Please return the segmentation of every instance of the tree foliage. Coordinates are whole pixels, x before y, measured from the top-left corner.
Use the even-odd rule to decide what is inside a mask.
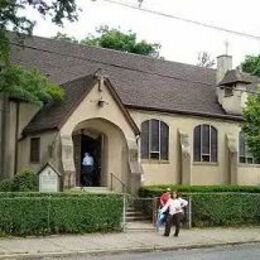
[[[259,76],[260,76],[260,53],[258,56],[248,55],[247,55],[245,59],[241,64],[242,69],[243,71],[248,73],[252,75]]]
[[[5,93],[5,95],[31,102],[40,105],[44,102],[52,100],[58,101],[62,100],[64,94],[64,90],[55,84],[48,80],[48,78],[35,69],[29,70],[23,69],[22,67],[15,65],[3,67],[0,73],[0,92]]]
[[[89,35],[85,38],[80,41],[77,40],[73,37],[71,37],[66,34],[59,33],[53,38],[60,40],[62,40],[74,43],[78,43],[83,45],[100,47],[118,50],[129,53],[133,53],[138,54],[149,56],[157,58],[159,57],[160,44],[154,43],[149,43],[143,40],[138,43],[136,34],[130,31],[126,33],[122,32],[118,29],[112,28],[107,27],[109,26],[102,26],[96,30],[96,35]]]
[[[253,95],[248,98],[247,105],[245,109],[244,110],[244,116],[245,122],[243,126],[243,132],[245,133],[245,137],[251,153],[252,153],[255,158],[257,162],[260,162],[260,95],[258,92],[258,95]]]
[[[59,87],[54,84],[49,82],[48,79],[35,70],[26,70],[20,67],[16,66],[10,64],[10,47],[11,43],[8,34],[8,29],[14,31],[19,36],[19,40],[21,40],[23,35],[31,35],[35,24],[35,22],[21,13],[21,11],[29,7],[32,7],[38,11],[41,15],[51,17],[53,24],[62,25],[64,19],[74,21],[77,17],[77,8],[74,0],[55,0],[51,1],[45,0],[0,0],[0,91],[4,94],[22,98],[22,99],[36,103],[40,103],[52,99],[60,99],[62,95],[63,91],[59,89]]]
[[[56,34],[57,35],[53,37],[53,39],[58,40],[64,41],[72,43],[79,43],[79,42],[75,37],[71,36],[68,35],[64,33],[59,32]]]
[[[197,61],[197,66],[208,68],[213,67],[215,64],[215,60],[211,58],[210,54],[207,52],[203,51],[198,54],[198,59],[197,57],[198,63]]]
[[[245,134],[245,138],[251,152],[255,158],[256,161],[260,162],[260,94],[258,89],[258,93],[254,95],[249,96],[246,107],[244,110],[243,114],[245,121],[243,126],[243,130]],[[251,55],[247,55],[245,59],[241,64],[242,70],[245,72],[250,74],[254,76],[260,76],[260,55],[256,56]]]

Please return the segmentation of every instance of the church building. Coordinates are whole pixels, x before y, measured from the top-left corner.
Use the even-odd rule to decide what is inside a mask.
[[[205,68],[107,49],[85,46],[39,37],[33,37],[25,40],[23,47],[16,43],[12,43],[12,62],[28,68],[36,68],[65,90],[65,97],[62,102],[46,104],[42,107],[11,98],[7,103],[0,99],[0,177],[11,177],[29,168],[36,172],[48,162],[55,166],[62,175],[64,187],[84,186],[82,175],[82,161],[86,151],[93,156],[96,176],[94,186],[108,187],[113,190],[135,192],[141,185],[170,184],[204,185],[219,184],[232,184],[255,185],[260,184],[260,165],[249,152],[241,131],[242,117],[242,110],[246,103],[247,97],[256,93],[260,78],[247,75],[232,67],[232,56],[226,55],[217,57],[217,69]]]

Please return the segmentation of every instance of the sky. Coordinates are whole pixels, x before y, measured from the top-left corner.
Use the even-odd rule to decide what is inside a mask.
[[[233,56],[233,66],[238,66],[247,54],[252,55],[260,54],[260,21],[259,16],[260,4],[260,0],[219,0],[215,1],[205,0],[144,0],[142,7],[148,9],[157,11],[172,15],[194,20],[204,23],[258,36],[258,39],[240,36],[221,31],[218,31],[193,24],[180,21],[162,16],[150,14],[139,10],[135,10],[114,4],[101,0],[77,0],[77,4],[82,10],[79,15],[78,21],[73,23],[65,22],[63,28],[53,25],[49,19],[45,19],[35,12],[31,10],[26,10],[26,15],[30,18],[36,20],[37,24],[34,31],[35,35],[46,37],[54,37],[58,31],[80,39],[86,36],[90,33],[95,33],[95,29],[102,25],[118,28],[125,32],[131,30],[136,33],[139,40],[160,43],[162,46],[160,53],[165,59],[184,63],[195,64],[197,63],[198,52],[207,51],[213,58],[226,53],[226,46],[225,42],[228,42],[228,54]],[[114,0],[116,1],[138,6],[137,0]]]

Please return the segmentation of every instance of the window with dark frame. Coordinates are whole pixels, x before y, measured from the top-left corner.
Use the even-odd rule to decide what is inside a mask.
[[[31,138],[30,145],[30,162],[33,163],[39,163],[40,161],[40,138],[38,137],[34,138]]]
[[[249,164],[256,164],[260,163],[260,162],[257,162],[252,154],[250,153],[249,148],[246,142],[244,134],[242,131],[240,131],[239,136],[239,161],[240,163]]]
[[[143,122],[141,126],[141,158],[144,159],[165,160],[168,160],[169,138],[169,128],[167,124],[159,120],[153,119],[152,120],[148,120]]]
[[[224,89],[225,97],[233,96],[233,87],[231,86],[226,86]]]
[[[218,145],[217,134],[217,129],[210,125],[204,124],[198,126],[194,128],[193,153],[193,157],[195,162],[217,162]]]

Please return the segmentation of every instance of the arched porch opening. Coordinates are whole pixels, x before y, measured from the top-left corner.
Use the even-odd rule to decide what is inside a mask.
[[[75,176],[76,186],[87,186],[84,182],[82,167],[82,162],[85,152],[89,152],[94,159],[94,165],[93,186],[102,186],[111,188],[111,173],[116,177],[113,182],[113,189],[121,192],[123,187],[122,183],[127,186],[128,182],[129,169],[128,162],[128,151],[126,139],[122,130],[117,126],[108,120],[101,118],[92,118],[78,123],[74,128],[72,133],[73,147],[73,156],[75,171]]]

